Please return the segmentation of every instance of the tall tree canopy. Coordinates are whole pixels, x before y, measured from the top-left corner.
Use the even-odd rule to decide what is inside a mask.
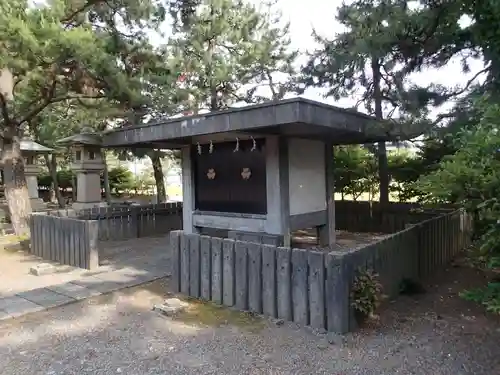
[[[439,68],[449,63],[452,58],[460,57],[464,71],[468,73],[470,60],[483,55],[493,47],[484,38],[484,30],[479,24],[476,2],[452,1],[439,2],[391,0],[356,0],[339,7],[337,19],[347,30],[330,39],[315,35],[320,47],[311,54],[309,61],[303,70],[305,86],[329,87],[328,95],[338,99],[342,97],[357,97],[369,113],[379,118],[395,118],[401,130],[409,136],[416,136],[433,130],[446,119],[463,119],[468,116],[467,100],[462,100],[453,111],[448,111],[431,120],[429,116],[430,106],[440,106],[448,100],[468,93],[472,84],[476,82],[477,75],[458,87],[446,87],[434,84],[420,86],[411,81],[411,74],[427,68]],[[379,142],[378,151],[381,201],[388,201],[389,181],[385,145]],[[491,60],[486,59],[485,72],[493,73]],[[468,16],[472,21],[469,26],[464,26],[463,21]]]
[[[306,86],[329,87],[327,95],[339,99],[343,97],[359,96],[358,104],[363,104],[367,111],[380,120],[384,119],[384,107],[393,111],[399,107],[401,101],[396,99],[400,96],[403,90],[403,76],[396,70],[390,50],[394,42],[392,35],[387,32],[388,24],[391,20],[392,15],[398,10],[398,4],[389,4],[382,6],[374,2],[362,1],[357,1],[351,4],[342,6],[339,10],[336,19],[346,28],[345,32],[335,35],[333,39],[314,34],[315,38],[320,47],[315,51],[311,53],[309,61],[303,69],[304,82]],[[380,188],[380,202],[389,202],[389,177],[385,142],[379,142],[377,151],[378,155]]]
[[[95,0],[81,1],[55,0],[31,6],[27,0],[7,0],[0,3],[0,43],[3,51],[0,57],[0,68],[4,78],[10,74],[13,78],[13,93],[3,91],[0,95],[0,137],[2,141],[2,161],[4,165],[6,196],[16,234],[26,231],[26,218],[31,210],[26,187],[23,162],[20,152],[20,139],[26,126],[45,109],[57,103],[70,102],[88,106],[99,105],[100,99],[115,104],[118,111],[140,108],[147,105],[144,89],[168,78],[168,72],[158,70],[159,55],[150,44],[147,37],[147,31],[156,28],[163,19],[163,7],[151,1],[124,0],[103,2]]]
[[[291,89],[290,80],[278,83],[273,82],[274,73],[281,72],[289,77],[293,74],[292,65],[297,53],[289,50],[288,27],[279,27],[269,7],[259,10],[245,0],[204,0],[192,5],[197,9],[187,13],[182,9],[174,8],[174,34],[170,42],[175,57],[171,61],[175,69],[183,72],[185,90],[191,95],[191,101],[185,105],[196,110],[215,110],[228,107],[236,102],[253,102],[266,100],[255,95],[257,86],[265,84],[271,89],[273,97],[280,98],[284,96],[284,91]]]

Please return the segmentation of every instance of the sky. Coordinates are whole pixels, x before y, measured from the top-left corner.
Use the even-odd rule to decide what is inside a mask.
[[[298,66],[306,61],[306,52],[314,50],[316,45],[312,36],[313,29],[322,36],[333,39],[339,33],[343,31],[342,26],[334,20],[338,7],[342,5],[343,0],[277,0],[276,10],[282,13],[281,19],[284,24],[290,22],[291,48],[304,52],[299,58]],[[483,68],[482,61],[470,61],[471,70],[469,74],[464,74],[458,60],[450,62],[445,68],[429,70],[412,75],[410,79],[420,85],[441,84],[450,87],[462,86]],[[302,96],[309,99],[344,107],[353,107],[359,99],[355,97],[345,98],[337,101],[330,97],[324,98],[325,89],[317,88],[309,88]],[[447,110],[453,106],[453,102],[448,102],[440,108],[432,111],[432,116]],[[152,36],[151,41],[155,44],[161,44],[166,41],[158,39],[157,34]],[[166,38],[170,33],[170,26],[167,22],[162,31]],[[266,0],[246,0],[258,6]],[[266,89],[259,89],[258,93],[267,96]],[[466,24],[468,20],[460,20]],[[244,105],[244,103],[239,103],[235,105]],[[287,97],[297,96],[292,94]],[[363,107],[358,109],[363,112]]]
[[[343,0],[277,0],[276,9],[283,14],[282,23],[290,22],[291,47],[304,52],[314,49],[315,43],[312,37],[313,28],[323,37],[334,38],[336,34],[342,32],[342,26],[335,21],[336,10],[342,4]],[[471,62],[471,71],[468,75],[463,73],[458,60],[452,62],[440,70],[427,70],[412,76],[412,80],[422,85],[433,83],[444,85],[448,87],[462,86],[483,68],[481,60]],[[336,101],[332,98],[324,98],[324,90],[315,88],[309,88],[302,97],[343,107],[352,107],[357,102],[357,98],[346,98]],[[166,42],[158,38],[157,34],[152,36],[151,41],[157,45]],[[441,112],[451,107],[454,103],[449,103],[441,108]],[[266,0],[247,0],[257,5]],[[168,37],[169,31],[169,25],[162,30]],[[29,0],[35,3],[45,3],[47,0]],[[301,60],[305,60],[305,53]]]

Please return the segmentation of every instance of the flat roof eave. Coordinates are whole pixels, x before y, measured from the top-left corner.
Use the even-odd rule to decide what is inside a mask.
[[[400,138],[397,134],[391,134],[391,125],[387,122],[377,121],[371,116],[358,112],[329,105],[301,98],[296,98],[248,106],[203,114],[172,119],[154,123],[144,124],[111,130],[103,134],[103,147],[122,147],[151,144],[167,144],[174,145],[190,144],[192,137],[207,136],[213,134],[233,132],[248,133],[270,133],[293,137],[329,139],[337,144],[360,143],[367,143],[388,140],[396,140]],[[349,135],[342,138],[342,134]]]

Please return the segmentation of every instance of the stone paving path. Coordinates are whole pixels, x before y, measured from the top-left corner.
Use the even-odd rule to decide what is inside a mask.
[[[23,251],[18,251],[14,253],[0,253],[0,320],[8,319],[82,300],[88,298],[152,281],[169,275],[169,255],[165,237],[157,237],[123,241],[117,241],[109,244],[109,248],[104,248],[102,266],[96,271],[89,271],[81,269],[75,269],[69,272],[56,273],[40,276],[29,275],[29,268],[35,265],[46,262]]]
[[[138,269],[132,267],[111,271],[106,271],[92,274],[90,273],[84,274],[79,278],[72,281],[53,285],[21,292],[6,297],[0,298],[0,320],[8,319],[25,315],[31,313],[79,301],[83,299],[96,296],[121,289],[138,285],[164,277],[168,274],[166,267],[153,267]]]

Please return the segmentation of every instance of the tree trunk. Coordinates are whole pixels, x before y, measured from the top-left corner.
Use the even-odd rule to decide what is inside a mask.
[[[112,201],[112,197],[110,188],[109,177],[107,162],[106,161],[105,156],[103,153],[104,169],[103,174],[105,198],[107,204],[111,206]]]
[[[153,168],[155,183],[156,183],[157,197],[157,203],[163,203],[167,201],[166,188],[165,190],[164,176],[162,168],[161,160],[158,151],[154,151],[148,154],[151,160]]]
[[[77,198],[77,186],[76,177],[73,173],[71,177],[72,196],[72,201],[75,202],[76,202]]]
[[[389,181],[388,162],[386,146],[385,142],[378,142],[378,159],[379,169],[380,191],[380,203],[385,204],[389,203]]]
[[[389,176],[387,154],[385,142],[378,142],[378,151],[379,183],[380,184],[379,199],[381,204],[385,204],[389,202]],[[372,68],[374,92],[375,116],[377,120],[383,120],[381,85],[381,79],[380,64],[378,58],[372,58],[371,66]]]
[[[59,184],[57,177],[57,162],[56,157],[53,153],[49,158],[49,155],[45,154],[44,155],[45,162],[51,176],[52,180],[52,189],[54,193],[60,208],[65,208],[65,200],[60,189]]]
[[[5,195],[10,214],[10,218],[15,234],[19,236],[29,234],[29,216],[32,211],[24,170],[24,161],[21,155],[20,144],[20,138],[17,134],[10,139],[3,139],[2,156],[2,160],[4,168]]]

